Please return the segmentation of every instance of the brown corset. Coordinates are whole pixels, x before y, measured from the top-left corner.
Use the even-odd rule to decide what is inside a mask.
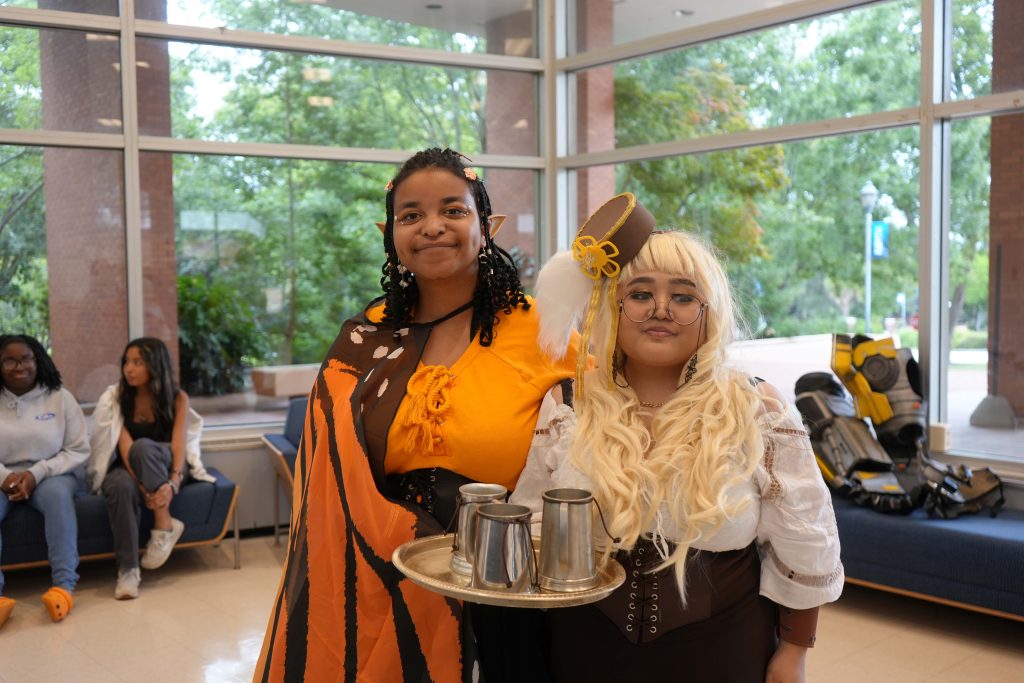
[[[686,577],[687,605],[683,606],[672,567],[650,573],[662,560],[651,541],[643,539],[630,552],[620,551],[615,558],[626,568],[627,580],[608,597],[596,603],[596,607],[618,627],[625,638],[635,644],[652,641],[668,631],[690,624],[703,621],[726,610],[747,596],[758,592],[760,583],[760,561],[754,543],[742,549],[715,553],[691,549],[687,556]]]

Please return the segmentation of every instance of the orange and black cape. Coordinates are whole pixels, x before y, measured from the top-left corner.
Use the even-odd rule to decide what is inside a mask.
[[[414,681],[458,682],[462,680],[461,603],[415,586],[396,569],[390,559],[395,548],[408,540],[442,531],[434,520],[418,509],[382,495],[387,434],[430,333],[431,325],[394,326],[372,322],[363,314],[346,322],[322,366],[311,392],[296,464],[291,529],[284,570],[253,681],[365,681],[369,682]]]

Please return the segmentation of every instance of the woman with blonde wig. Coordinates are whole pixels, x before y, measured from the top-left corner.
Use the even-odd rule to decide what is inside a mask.
[[[612,555],[628,570],[625,584],[597,604],[552,611],[552,673],[556,681],[678,680],[746,682],[803,680],[807,648],[813,646],[818,607],[839,597],[844,578],[831,502],[798,415],[772,386],[726,365],[726,352],[738,326],[728,278],[711,249],[683,232],[653,231],[653,219],[628,193],[612,199],[582,227],[571,254],[558,254],[541,272],[537,287],[543,346],[553,349],[570,328],[581,324],[598,367],[577,377],[575,411],[551,400],[542,415],[549,428],[540,431],[513,499],[539,508],[540,493],[549,488],[574,487],[592,491],[617,543],[603,542],[605,560]],[[577,301],[566,303],[576,280]]]

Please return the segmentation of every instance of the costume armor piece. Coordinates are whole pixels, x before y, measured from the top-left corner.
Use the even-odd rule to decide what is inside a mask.
[[[808,427],[811,444],[824,477],[831,487],[850,497],[859,504],[887,513],[908,513],[912,508],[911,499],[896,478],[894,463],[872,434],[866,422],[855,415],[853,401],[833,375],[821,372],[804,374],[796,383],[796,405]]]
[[[909,348],[896,349],[891,338],[875,340],[865,336],[837,334],[833,336],[832,368],[852,395],[857,417],[870,418],[879,441],[893,460],[901,465],[907,465],[915,456],[920,442],[923,437],[926,420],[920,385],[919,368]]]

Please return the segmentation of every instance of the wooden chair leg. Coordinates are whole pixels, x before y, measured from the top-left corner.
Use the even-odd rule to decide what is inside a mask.
[[[233,511],[234,549],[235,558],[234,567],[236,569],[241,569],[240,546],[240,535],[238,519],[238,510],[236,505]]]
[[[279,499],[280,493],[280,476],[275,474],[273,485],[273,514],[274,542],[275,546],[280,546],[279,533],[280,503]]]

